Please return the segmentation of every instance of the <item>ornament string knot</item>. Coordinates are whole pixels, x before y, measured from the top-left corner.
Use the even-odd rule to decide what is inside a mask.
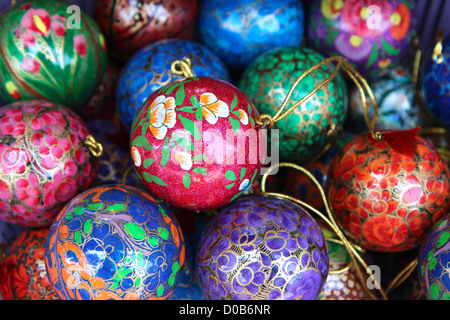
[[[190,59],[186,57],[183,57],[183,58],[179,60],[175,60],[171,65],[171,70],[173,74],[182,75],[186,78],[195,76],[193,72]]]
[[[442,44],[444,37],[442,29],[439,29],[437,35],[437,42],[433,50],[432,57],[433,61],[437,64],[441,64],[443,61],[443,56],[442,51],[443,47]]]
[[[85,142],[84,140],[85,145],[87,145],[88,149],[92,155],[96,157],[100,157],[103,153],[103,148],[102,144],[95,140],[95,139],[92,135],[88,135],[86,138]]]

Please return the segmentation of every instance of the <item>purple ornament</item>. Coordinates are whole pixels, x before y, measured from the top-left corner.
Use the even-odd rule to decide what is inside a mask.
[[[417,9],[414,1],[410,0],[352,0],[336,1],[323,0],[319,1],[312,1],[309,10],[307,39],[310,47],[317,50],[325,56],[342,56],[352,63],[363,76],[370,78],[378,75],[399,62],[411,45],[417,32],[418,20],[416,14]]]
[[[215,300],[273,300],[277,299],[288,300],[298,299],[305,300],[316,300],[328,276],[328,252],[324,235],[314,219],[298,205],[290,201],[267,195],[250,195],[235,202],[220,211],[205,229],[201,237],[196,263],[196,271],[200,286],[206,299]]]

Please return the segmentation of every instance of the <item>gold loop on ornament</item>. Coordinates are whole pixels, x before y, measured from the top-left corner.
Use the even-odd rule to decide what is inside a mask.
[[[443,48],[442,44],[444,37],[442,29],[439,29],[437,35],[437,42],[433,50],[432,57],[433,61],[437,64],[441,64],[443,61],[443,54],[442,52]]]
[[[86,138],[86,140],[84,142],[88,147],[89,150],[92,155],[96,157],[100,157],[103,153],[103,148],[102,144],[95,140],[95,139],[92,135],[88,135]]]
[[[418,260],[419,259],[415,258],[401,271],[396,276],[391,282],[386,289],[386,293],[393,289],[397,287],[407,279],[415,269],[418,264]]]
[[[378,113],[378,107],[370,87],[365,80],[351,65],[344,57],[339,56],[335,56],[326,59],[310,68],[297,78],[290,89],[275,115],[269,119],[269,115],[263,114],[258,117],[256,123],[264,123],[264,120],[271,119],[272,122],[276,122],[286,117],[294,110],[304,103],[316,93],[320,89],[331,82],[339,72],[341,67],[353,81],[357,87],[360,93],[362,102],[365,107],[364,114],[367,125],[370,131],[374,132],[375,122],[377,121]],[[297,101],[285,111],[284,111],[293,93],[299,84],[304,78],[324,65],[334,62],[337,63],[334,70],[329,77],[324,80],[316,87],[307,94],[301,99]],[[366,97],[364,90],[367,92],[374,108],[374,115],[372,119],[369,119],[366,103]]]
[[[122,179],[122,184],[125,185],[126,185],[126,180],[129,174],[133,168],[133,165],[129,165],[131,166],[128,166],[126,170],[124,172]]]
[[[358,268],[358,263],[363,266],[368,276],[378,288],[383,300],[388,300],[388,299],[384,291],[365,262],[351,243],[347,239],[338,226],[333,216],[333,212],[329,206],[323,189],[321,185],[313,175],[306,169],[298,165],[291,163],[280,163],[271,167],[264,173],[261,184],[261,188],[262,194],[271,195],[283,199],[289,200],[317,214],[335,233],[339,239],[340,239],[347,250],[356,268],[357,274],[366,293],[374,300],[378,300],[376,296],[369,290],[365,284],[365,280],[359,267]],[[265,183],[270,172],[276,169],[278,167],[289,167],[300,171],[307,175],[316,186],[320,192],[328,217],[328,218],[318,210],[306,203],[300,200],[288,195],[277,193],[271,193],[265,192]]]
[[[171,70],[173,74],[182,75],[186,78],[190,77],[194,77],[194,74],[191,65],[191,61],[188,57],[184,57],[180,60],[175,60],[171,65]]]

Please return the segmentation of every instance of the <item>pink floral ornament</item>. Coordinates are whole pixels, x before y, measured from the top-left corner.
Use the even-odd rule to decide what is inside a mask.
[[[40,71],[40,66],[39,62],[34,59],[29,57],[25,57],[21,65],[23,69],[31,73],[39,73]]]
[[[50,16],[49,12],[44,9],[36,9],[32,8],[32,4],[28,4],[21,7],[25,12],[21,20],[21,26],[15,30],[15,34],[16,38],[22,37],[23,44],[27,47],[32,47],[36,42],[36,35],[48,37],[52,29],[57,37],[63,37],[66,33],[66,28],[63,22],[65,21],[65,17],[57,15]]]
[[[87,45],[86,40],[84,35],[78,35],[74,37],[74,50],[81,56],[79,57],[84,57],[87,51]]]

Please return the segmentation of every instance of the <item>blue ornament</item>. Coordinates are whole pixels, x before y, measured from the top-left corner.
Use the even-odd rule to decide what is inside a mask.
[[[436,121],[445,126],[450,126],[450,35],[443,39],[442,44],[442,57],[433,57],[431,54],[427,59],[422,72],[421,83],[422,92],[426,108],[436,120]]]
[[[90,189],[73,198],[65,207],[54,221],[50,229],[45,249],[45,261],[47,274],[50,282],[60,298],[68,300],[85,300],[104,299],[129,300],[170,299],[179,281],[185,258],[185,246],[183,234],[175,217],[162,203],[141,189],[124,185],[105,185]]]
[[[141,106],[153,92],[159,89],[163,86],[173,81],[185,78],[180,74],[174,74],[171,70],[172,63],[177,60],[180,60],[186,57],[190,59],[191,63],[191,69],[195,76],[204,76],[217,78],[230,82],[232,81],[228,70],[224,64],[212,51],[202,44],[193,41],[176,39],[166,39],[151,44],[145,47],[132,56],[122,70],[118,81],[116,94],[118,114],[126,129],[130,131],[133,122]]]
[[[271,49],[281,47],[300,46],[304,33],[304,10],[302,0],[265,0],[261,1],[249,0],[232,1],[220,0],[203,1],[199,9],[199,22],[198,26],[200,41],[217,54],[233,72],[240,72],[257,56]]]

